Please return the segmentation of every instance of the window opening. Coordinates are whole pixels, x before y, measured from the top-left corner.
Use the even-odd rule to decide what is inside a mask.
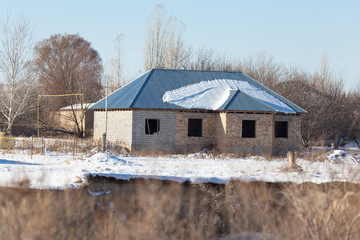
[[[275,121],[275,137],[278,138],[288,138],[288,122],[284,121]]]
[[[158,119],[145,119],[145,134],[151,135],[155,133],[159,133],[160,129],[160,120]]]
[[[254,120],[242,120],[242,138],[255,138],[256,121]]]
[[[188,119],[188,136],[195,137],[202,137],[202,119]]]

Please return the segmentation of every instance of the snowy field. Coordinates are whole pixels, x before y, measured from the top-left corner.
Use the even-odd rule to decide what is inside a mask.
[[[71,187],[76,188],[86,182],[86,176],[90,174],[111,177],[119,179],[144,178],[152,178],[178,181],[226,183],[230,180],[281,182],[311,182],[318,183],[336,181],[360,182],[360,168],[355,157],[344,151],[329,152],[325,157],[327,161],[312,161],[298,157],[297,162],[302,168],[303,172],[287,172],[283,170],[287,165],[287,158],[273,158],[271,161],[259,156],[254,156],[247,158],[232,158],[228,156],[214,157],[205,153],[199,153],[187,155],[176,155],[165,157],[137,157],[126,154],[122,155],[113,155],[109,153],[101,153],[93,150],[87,154],[64,154],[46,150],[45,154],[32,155],[25,151],[14,151],[0,153],[0,186],[16,186],[18,182],[28,181],[29,187],[38,188],[61,189]],[[351,152],[355,155],[359,152],[359,148],[352,148]]]

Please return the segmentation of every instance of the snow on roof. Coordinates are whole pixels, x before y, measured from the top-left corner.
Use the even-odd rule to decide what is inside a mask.
[[[229,79],[214,79],[216,80],[204,81],[197,83],[188,85],[180,88],[165,92],[162,99],[165,102],[171,103],[188,109],[197,109],[218,110],[228,100],[231,91],[238,90],[259,101],[269,106],[279,112],[288,113],[295,113],[297,112],[284,102],[261,89],[252,85],[249,82]]]
[[[81,105],[82,104],[75,104],[67,106],[59,109],[62,110],[69,110],[73,109],[76,110],[80,110],[82,108]],[[96,103],[84,103],[83,106],[84,109],[87,109],[93,106]],[[71,107],[72,105],[72,109]]]

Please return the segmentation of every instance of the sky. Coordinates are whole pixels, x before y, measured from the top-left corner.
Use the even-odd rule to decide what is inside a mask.
[[[182,39],[195,51],[200,48],[212,49],[235,60],[239,60],[255,56],[260,53],[265,53],[281,64],[293,66],[312,72],[320,69],[321,61],[325,53],[330,68],[334,73],[345,78],[345,88],[349,91],[360,85],[360,1],[306,0],[225,0],[221,1],[205,0],[184,0],[180,1],[150,0],[135,0],[129,1],[109,0],[0,0],[0,18],[10,14],[15,21],[20,15],[24,15],[37,30],[36,42],[47,38],[54,34],[78,34],[91,43],[93,48],[99,52],[105,66],[109,65],[110,59],[115,58],[114,49],[114,40],[118,34],[122,34],[124,38],[123,47],[123,54],[124,76],[131,79],[143,73],[143,49],[147,28],[148,18],[158,4],[163,5],[167,15],[174,16],[184,23],[185,27]]]

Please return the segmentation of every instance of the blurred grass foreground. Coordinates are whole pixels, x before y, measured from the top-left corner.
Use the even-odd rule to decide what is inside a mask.
[[[89,185],[78,189],[54,190],[40,190],[28,188],[26,180],[15,188],[0,188],[0,235],[2,239],[360,239],[360,211],[359,184],[336,182],[320,184],[308,183],[299,184],[291,183],[242,182],[232,181],[225,185],[208,183],[193,184],[169,181],[138,179],[129,181],[98,177],[89,177]]]

